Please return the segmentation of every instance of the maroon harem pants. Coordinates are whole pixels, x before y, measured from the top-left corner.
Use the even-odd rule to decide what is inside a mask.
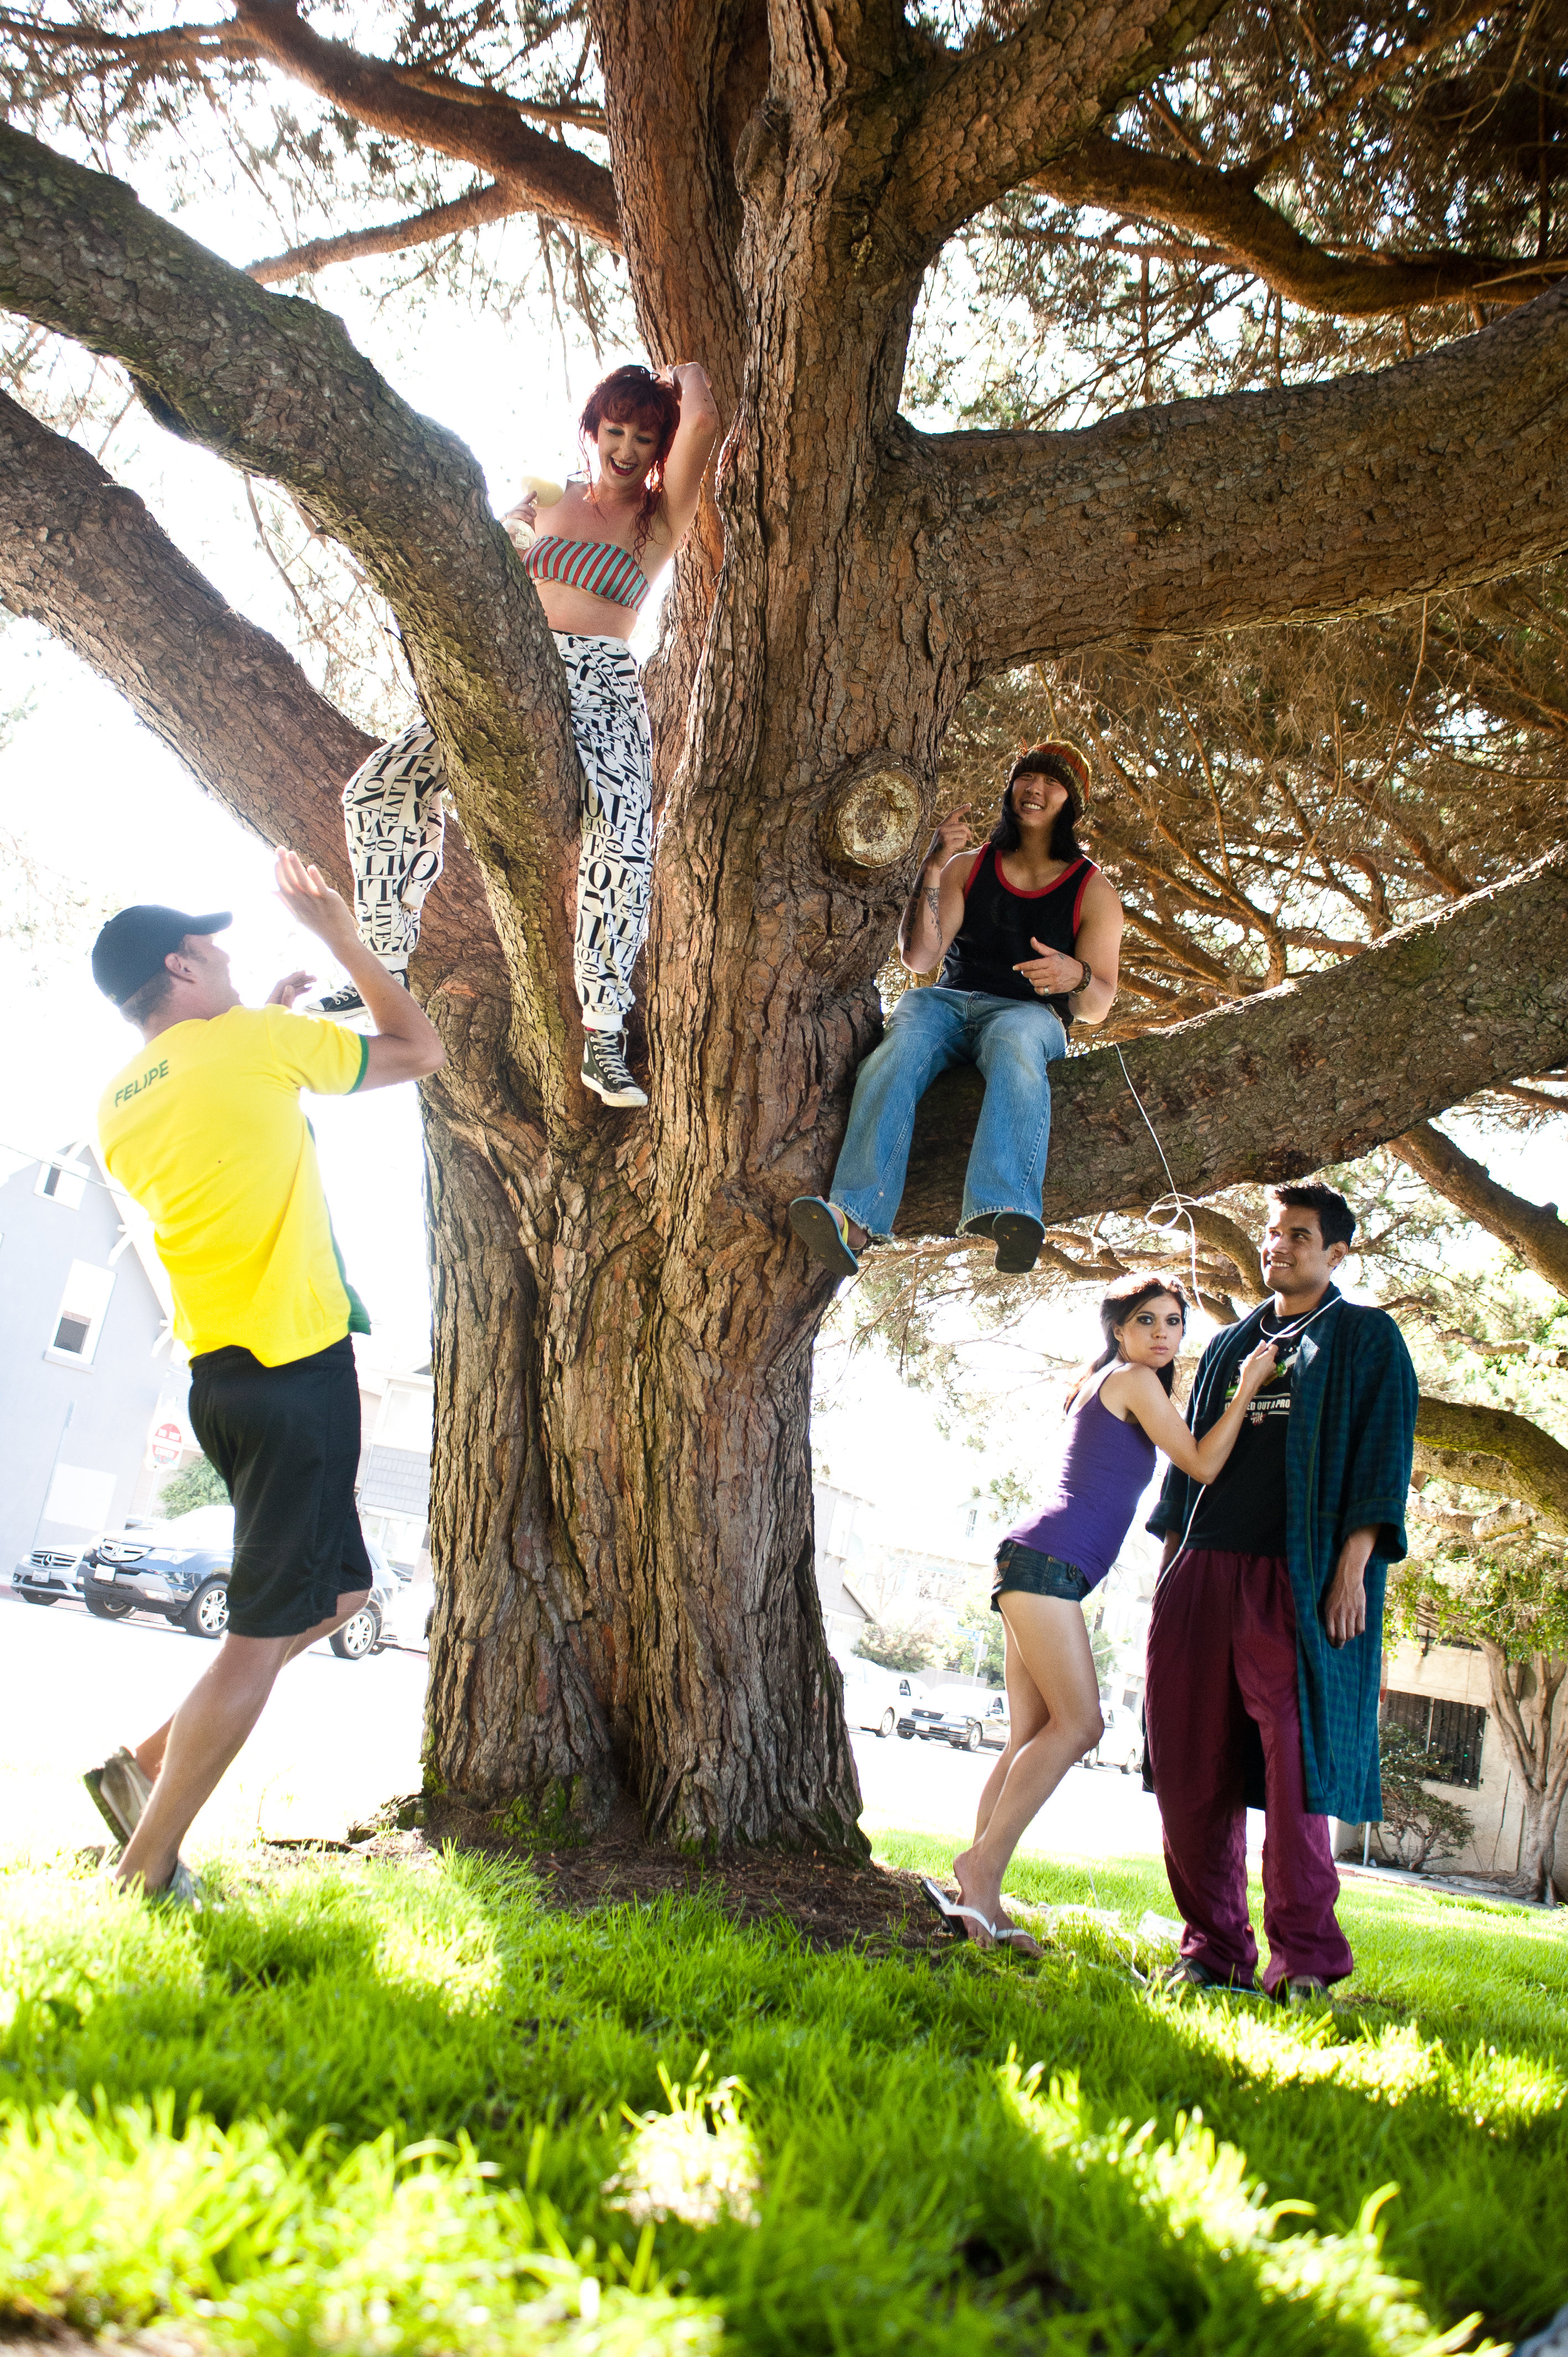
[[[1326,1817],[1306,1813],[1298,1695],[1295,1610],[1287,1564],[1282,1559],[1197,1549],[1179,1554],[1157,1585],[1148,1635],[1146,1710],[1152,1773],[1163,1819],[1165,1857],[1171,1887],[1187,1925],[1181,1953],[1219,1976],[1251,1985],[1258,1950],[1249,1919],[1245,1867],[1244,1721],[1251,1718],[1261,1735],[1265,1771],[1266,1830],[1262,1859],[1263,1920],[1271,1952],[1263,1986],[1272,1994],[1283,1979],[1311,1975],[1329,1984],[1351,1974],[1354,1957],[1333,1912],[1339,1888]]]

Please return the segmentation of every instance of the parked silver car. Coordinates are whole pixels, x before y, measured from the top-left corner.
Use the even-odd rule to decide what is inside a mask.
[[[977,1692],[967,1706],[947,1712],[943,1723],[950,1746],[973,1752],[984,1748],[1004,1749],[1010,1737],[1010,1715],[1004,1692],[985,1699]]]
[[[9,1579],[25,1602],[39,1606],[52,1605],[63,1597],[77,1594],[79,1587],[77,1570],[81,1551],[78,1549],[55,1549],[38,1546],[14,1566]]]

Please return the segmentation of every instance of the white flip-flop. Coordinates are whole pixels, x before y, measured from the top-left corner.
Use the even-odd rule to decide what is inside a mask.
[[[971,1937],[966,1925],[972,1921],[993,1939],[999,1938],[997,1927],[979,1910],[950,1900],[931,1878],[921,1878],[920,1888],[928,1901],[950,1932],[959,1940],[967,1940]]]

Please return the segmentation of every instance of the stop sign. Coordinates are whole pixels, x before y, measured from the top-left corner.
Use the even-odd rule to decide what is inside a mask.
[[[166,1421],[156,1428],[152,1436],[149,1453],[150,1462],[155,1469],[162,1469],[177,1463],[185,1446],[184,1435],[179,1424]]]

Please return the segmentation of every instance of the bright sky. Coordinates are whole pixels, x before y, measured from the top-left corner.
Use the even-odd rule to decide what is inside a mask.
[[[215,806],[111,691],[38,629],[14,621],[0,633],[0,709],[31,703],[0,759],[4,821],[31,856],[91,896],[99,908],[65,948],[43,952],[39,982],[15,1000],[25,1018],[11,1042],[0,1151],[37,1155],[91,1131],[102,1082],[134,1051],[134,1036],[92,988],[85,956],[102,913],[141,899],[235,912],[230,944],[242,993],[258,1002],[281,973],[316,961],[272,894],[269,851]],[[596,375],[630,353],[563,349],[558,332],[439,296],[413,328],[357,291],[350,274],[335,270],[320,285],[356,341],[411,404],[463,436],[484,466],[498,511],[511,502],[521,472],[564,473],[574,449],[574,418]],[[347,1260],[391,1363],[418,1364],[429,1350],[418,1109],[411,1089],[312,1104],[329,1195]],[[884,1363],[866,1361],[814,1436],[837,1480],[886,1505],[890,1534],[943,1545],[961,1531],[957,1506],[995,1469],[972,1450],[941,1440],[925,1396],[905,1391]],[[143,493],[176,540],[238,607],[292,643],[285,593],[254,543],[240,479],[220,461],[164,436],[134,405],[103,456],[112,471]],[[237,264],[277,246],[276,225],[228,201],[183,212],[181,225]],[[1539,1198],[1556,1190],[1548,1149],[1495,1137],[1484,1142],[1496,1176]],[[1070,1358],[1094,1346],[1091,1308],[1040,1313],[1036,1346]],[[998,1349],[985,1359],[1001,1387],[1017,1384],[1027,1360]],[[510,222],[482,233],[494,249],[534,238],[527,223]],[[1016,1413],[1008,1450],[1028,1454],[1030,1414],[1026,1393]],[[16,952],[0,949],[0,974],[16,991],[24,980]]]

